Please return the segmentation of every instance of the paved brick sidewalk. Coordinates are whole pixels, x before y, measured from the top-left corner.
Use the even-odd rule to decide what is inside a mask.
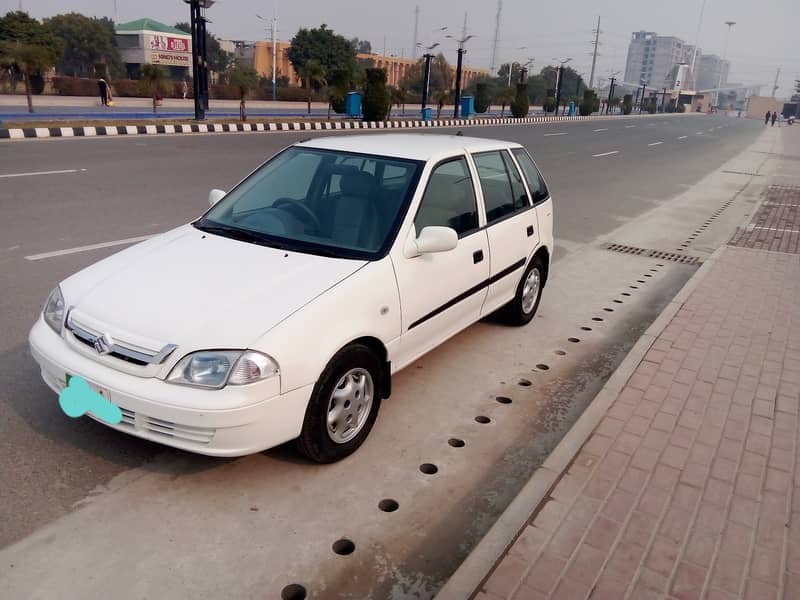
[[[747,248],[728,246],[648,352],[612,406],[546,500],[476,595],[479,600],[600,599],[800,599],[800,478],[798,474],[798,404],[800,400],[800,255],[793,253],[767,251],[777,235],[797,236],[798,221],[769,219],[776,224],[771,236],[761,234],[733,240]],[[778,191],[783,205],[800,202],[800,188]],[[763,211],[771,210],[769,197],[752,222],[765,224]]]

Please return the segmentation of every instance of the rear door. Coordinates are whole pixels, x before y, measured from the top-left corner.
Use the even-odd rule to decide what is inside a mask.
[[[485,210],[490,252],[490,283],[487,297],[481,314],[489,314],[512,299],[529,256],[538,244],[538,226],[536,212],[529,197],[521,175],[510,153],[505,149],[473,154],[472,158],[478,174]]]
[[[524,174],[532,201],[536,209],[539,229],[539,241],[548,248],[552,257],[554,248],[553,225],[553,201],[547,186],[541,174],[533,160],[524,148],[513,148],[512,152]]]

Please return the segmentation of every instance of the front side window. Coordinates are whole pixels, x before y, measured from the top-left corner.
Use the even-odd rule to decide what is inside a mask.
[[[473,155],[474,160],[477,168],[483,194],[486,211],[487,221],[490,224],[510,214],[514,213],[519,204],[519,199],[515,197],[515,191],[503,155],[502,151],[492,151]]]
[[[284,249],[354,258],[366,258],[388,248],[399,223],[400,214],[407,206],[423,164],[418,161],[292,146],[255,171],[194,225],[204,231]]]
[[[538,203],[544,201],[549,197],[549,193],[542,177],[530,156],[523,148],[515,148],[512,151],[523,171],[534,203]]]
[[[472,181],[467,164],[466,159],[462,157],[438,165],[431,174],[417,214],[414,223],[418,235],[425,226],[443,226],[452,228],[462,237],[478,228],[477,204]]]

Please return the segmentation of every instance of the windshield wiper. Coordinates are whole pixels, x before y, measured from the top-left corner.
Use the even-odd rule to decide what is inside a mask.
[[[193,224],[195,228],[202,231],[241,241],[259,244],[283,250],[289,249],[286,245],[277,242],[265,235],[260,233],[230,226],[201,219]]]

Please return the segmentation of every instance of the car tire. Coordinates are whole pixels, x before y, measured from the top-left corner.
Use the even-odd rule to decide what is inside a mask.
[[[331,360],[322,373],[314,387],[306,412],[301,433],[295,442],[297,450],[308,459],[320,463],[332,463],[347,457],[360,447],[370,432],[379,412],[384,374],[380,360],[373,351],[364,345],[354,344],[339,351]]]
[[[514,299],[501,309],[501,318],[510,325],[521,326],[528,324],[534,317],[538,308],[545,282],[545,268],[541,259],[537,256],[531,260],[518,285]],[[528,285],[535,283],[535,290],[528,289]]]

